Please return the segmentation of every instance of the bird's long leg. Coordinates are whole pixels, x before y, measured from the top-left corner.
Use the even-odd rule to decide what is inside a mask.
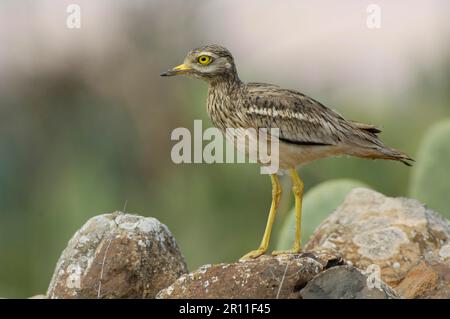
[[[290,250],[286,250],[276,251],[272,252],[272,255],[275,255],[291,253],[297,253],[301,252],[301,228],[302,206],[302,202],[304,187],[304,185],[301,179],[298,175],[295,169],[290,170],[291,177],[293,184],[292,190],[294,194],[295,200],[295,208],[296,226],[294,243],[294,247]]]
[[[275,218],[277,208],[280,200],[281,194],[281,185],[278,177],[275,173],[271,175],[272,187],[272,201],[269,214],[268,219],[263,238],[260,245],[258,249],[252,251],[243,256],[241,259],[253,259],[258,257],[262,255],[267,251],[269,244],[270,237],[272,228]]]

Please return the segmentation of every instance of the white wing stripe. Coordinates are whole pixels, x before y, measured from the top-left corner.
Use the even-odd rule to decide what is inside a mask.
[[[292,118],[309,122],[314,123],[321,123],[321,121],[316,118],[300,113],[289,110],[278,109],[268,108],[258,108],[254,106],[252,106],[246,110],[247,115],[248,114],[253,114],[267,116],[271,117]]]

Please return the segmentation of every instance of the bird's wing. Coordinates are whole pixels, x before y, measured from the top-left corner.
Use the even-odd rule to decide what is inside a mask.
[[[377,134],[382,132],[377,126],[370,124],[362,123],[355,121],[351,121],[353,125],[354,125],[359,128],[367,131],[372,133],[376,135]]]
[[[333,110],[326,107],[319,102],[294,90],[283,89],[274,85],[258,83],[248,83],[246,87],[249,98],[247,101],[245,111],[253,123],[257,123],[257,128],[280,128],[280,140],[290,143],[305,145],[328,145],[349,144],[365,146],[382,143],[376,137],[375,133],[371,132],[372,126],[368,125],[366,130],[358,125],[346,120],[338,113]]]

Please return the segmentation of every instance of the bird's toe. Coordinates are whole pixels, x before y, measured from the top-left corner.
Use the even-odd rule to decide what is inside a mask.
[[[265,253],[265,250],[260,248],[252,251],[251,251],[239,259],[241,260],[248,260],[257,258]]]
[[[293,249],[285,250],[276,250],[271,253],[272,256],[275,256],[287,254],[297,254],[301,253],[302,250],[298,248],[291,248]]]

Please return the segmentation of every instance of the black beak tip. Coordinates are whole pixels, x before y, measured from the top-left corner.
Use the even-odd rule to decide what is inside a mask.
[[[168,72],[167,71],[165,72],[160,73],[160,76],[164,77],[168,76]]]

